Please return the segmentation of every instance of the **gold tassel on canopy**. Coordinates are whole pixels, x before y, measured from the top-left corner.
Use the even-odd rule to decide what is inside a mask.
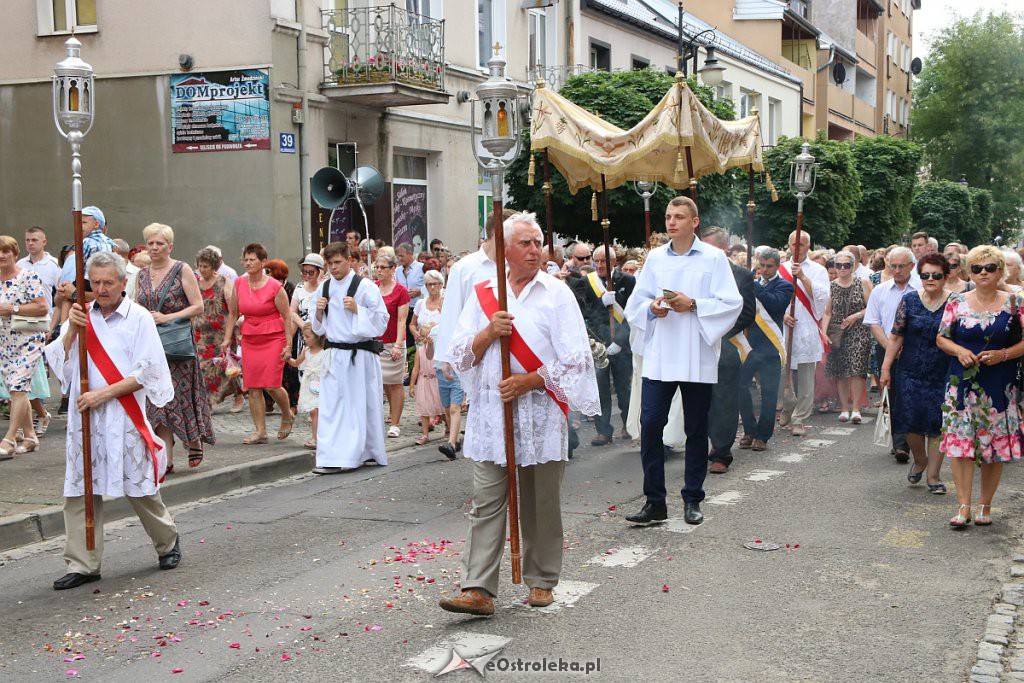
[[[677,154],[676,164],[674,171],[674,179],[676,183],[682,183],[685,176],[686,169],[683,154],[681,150]]]
[[[775,186],[773,183],[770,172],[766,172],[766,189],[770,192],[771,200],[773,203],[778,201],[779,197]]]
[[[529,162],[528,171],[528,177],[527,182],[530,187],[534,186],[535,176],[535,155],[531,153]]]
[[[596,222],[599,218],[598,214],[597,193],[596,190],[592,195],[591,207],[592,215],[592,221]]]

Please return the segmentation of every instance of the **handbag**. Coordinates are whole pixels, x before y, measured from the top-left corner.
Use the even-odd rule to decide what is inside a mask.
[[[888,449],[892,448],[890,407],[889,396],[889,387],[885,387],[882,392],[881,403],[876,419],[874,437],[874,443],[879,446]]]
[[[47,333],[50,328],[50,321],[48,316],[28,316],[12,314],[11,319],[11,324],[12,330],[23,333],[30,334]],[[27,301],[31,300],[25,291],[25,276],[26,270],[23,270],[19,276],[23,298]]]
[[[1022,327],[1020,319],[1016,294],[1010,292],[1011,306],[1011,316],[1008,327],[1008,337],[1007,348],[1014,346],[1022,340]],[[1024,369],[1019,358],[1013,361],[1015,364],[1015,378],[1014,385],[1017,390],[1018,402],[1024,397]]]
[[[841,345],[846,330],[841,327],[842,321],[846,319],[849,315],[849,300],[847,298],[843,316],[838,323],[831,320],[826,332],[832,352],[838,350]]]
[[[156,326],[166,356],[169,361],[181,361],[194,359],[196,355],[191,322],[189,319],[178,318]],[[182,267],[182,262],[179,262],[166,277],[161,289],[161,294],[154,310],[160,311],[167,297],[172,286]]]

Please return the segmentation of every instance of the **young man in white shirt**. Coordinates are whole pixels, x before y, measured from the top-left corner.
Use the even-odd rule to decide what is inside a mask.
[[[53,307],[53,296],[60,279],[61,269],[54,257],[45,251],[47,240],[44,229],[40,227],[30,227],[26,232],[25,236],[26,256],[16,263],[19,268],[30,270],[39,275],[44,287],[44,296],[49,312]]]

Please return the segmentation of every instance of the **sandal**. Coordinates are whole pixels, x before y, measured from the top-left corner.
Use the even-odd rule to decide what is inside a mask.
[[[280,440],[287,439],[292,430],[295,419],[295,415],[293,412],[289,418],[282,417],[279,429],[276,437]]]
[[[13,455],[16,451],[18,447],[17,443],[7,438],[3,438],[0,442],[0,458],[7,459],[13,458]],[[9,443],[13,447],[9,449],[4,447],[4,445]]]
[[[43,417],[37,419],[38,423],[35,429],[37,436],[41,436],[45,434],[50,424],[52,418],[51,414],[47,412]]]
[[[416,445],[422,445],[426,444],[429,440],[429,435],[419,435],[415,440]]]
[[[317,450],[317,443],[314,439],[310,439],[303,444],[305,449],[313,450]]]
[[[189,446],[188,463],[190,468],[196,468],[202,464],[204,457],[204,452],[202,447],[194,448]]]
[[[166,466],[165,472],[165,476],[174,473],[174,468],[173,464]]]
[[[991,504],[987,505],[979,504],[977,507],[977,511],[974,520],[975,526],[988,526],[992,524],[990,516],[991,508]]]
[[[950,526],[956,529],[963,529],[971,522],[970,511],[970,504],[961,504],[959,506],[957,515],[950,519],[949,522]]]
[[[947,489],[944,483],[929,484],[927,485],[930,493],[937,495],[942,495],[947,493]]]
[[[387,436],[391,438],[395,438],[400,436],[400,432],[399,427],[392,425],[387,432]]]
[[[16,454],[23,454],[37,450],[39,446],[39,436],[33,435],[24,438],[21,445],[17,446],[15,450]]]
[[[266,434],[261,435],[253,434],[253,435],[243,438],[242,442],[246,445],[263,444],[268,444],[268,438]]]
[[[916,463],[912,463],[908,471],[907,475],[907,479],[910,484],[918,484],[921,480],[924,474],[926,467],[919,472],[914,472],[914,468],[916,467]]]

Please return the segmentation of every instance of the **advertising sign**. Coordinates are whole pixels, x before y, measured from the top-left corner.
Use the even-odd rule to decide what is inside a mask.
[[[266,68],[217,72],[174,74],[170,76],[172,128],[172,151],[176,153],[270,149],[269,74]]]
[[[427,249],[427,186],[419,184],[410,184],[394,183],[393,188],[393,245],[410,244],[415,255]]]

